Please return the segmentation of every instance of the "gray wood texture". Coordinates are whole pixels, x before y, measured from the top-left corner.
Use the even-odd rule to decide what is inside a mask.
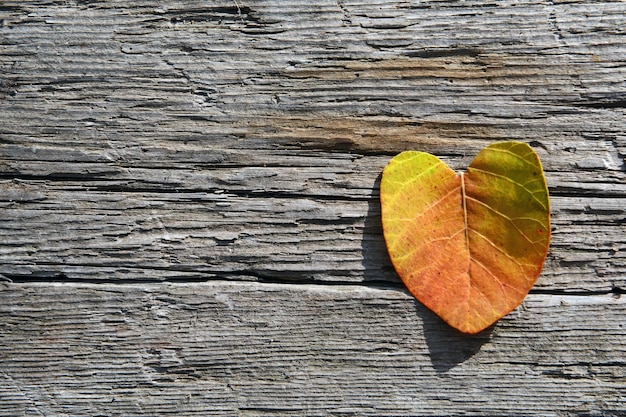
[[[626,93],[626,2],[558,1],[242,1],[52,1],[0,2],[0,416],[306,415],[368,416],[456,415],[626,416]],[[378,187],[380,172],[392,155],[407,149],[430,151],[461,171],[483,146],[502,139],[528,142],[542,158],[551,195],[553,238],[545,269],[524,304],[484,333],[469,337],[454,332],[406,293],[389,262],[381,232]]]

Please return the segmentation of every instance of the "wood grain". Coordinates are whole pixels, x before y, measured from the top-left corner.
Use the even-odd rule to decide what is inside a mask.
[[[251,415],[438,415],[465,412],[483,415],[576,415],[592,409],[607,415],[623,415],[626,345],[625,300],[611,295],[579,296],[531,295],[518,310],[501,321],[493,330],[470,338],[447,327],[409,295],[394,289],[354,286],[235,283],[203,283],[101,286],[90,284],[57,284],[7,284],[0,294],[3,357],[0,390],[4,410],[21,410],[30,415]]]
[[[626,3],[578,1],[464,2],[426,1],[258,1],[158,2],[102,0],[1,2],[0,7],[0,269],[2,308],[0,344],[0,415],[271,415],[624,415],[623,294],[626,288],[626,43]],[[541,156],[551,193],[553,238],[545,269],[524,305],[477,339],[457,336],[408,297],[388,260],[381,232],[378,187],[380,171],[394,154],[409,148],[434,153],[456,170],[463,170],[483,146],[501,140],[527,141]]]

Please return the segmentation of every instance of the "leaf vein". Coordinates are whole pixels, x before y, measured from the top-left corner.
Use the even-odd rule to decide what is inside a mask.
[[[527,193],[531,195],[536,202],[541,205],[544,210],[547,210],[546,204],[534,195],[538,193],[543,193],[543,190],[532,191],[527,188],[525,184],[521,184],[514,180],[506,176],[489,171],[484,170],[479,168],[471,167],[472,170],[475,170],[483,173],[489,175],[499,178],[504,179],[524,189]]]
[[[534,245],[540,242],[540,240],[534,241],[529,238],[515,223],[513,220],[523,219],[527,219],[529,218],[516,217],[512,218],[501,212],[495,209],[489,205],[475,198],[467,196],[467,198],[477,203],[482,205],[487,208],[491,211],[504,218],[518,231],[521,236],[523,236],[526,241],[532,245]],[[540,225],[542,223],[538,221]]]
[[[486,241],[495,249],[499,252],[501,253],[513,262],[517,264],[523,270],[525,266],[530,267],[535,266],[532,264],[528,264],[522,263],[506,252],[493,243],[489,238],[474,229],[470,228],[469,230],[476,234],[482,238]],[[471,254],[471,250],[470,253],[470,259],[474,259]]]
[[[507,287],[511,289],[520,294],[524,295],[524,293],[517,288],[513,286],[506,286],[504,281],[502,280],[495,274],[485,265],[481,262],[473,258],[472,257],[472,261],[479,266],[489,274],[495,281],[499,283],[503,294],[506,295],[506,289]]]

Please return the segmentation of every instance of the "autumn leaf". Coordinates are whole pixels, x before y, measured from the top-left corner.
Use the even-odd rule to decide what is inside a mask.
[[[465,173],[457,174],[437,157],[424,152],[408,151],[395,156],[384,169],[380,186],[383,230],[390,257],[397,272],[409,290],[416,298],[450,325],[465,333],[476,333],[488,327],[519,305],[537,280],[546,257],[550,239],[550,216],[548,191],[540,160],[529,145],[519,142],[502,142],[489,145],[477,155]]]

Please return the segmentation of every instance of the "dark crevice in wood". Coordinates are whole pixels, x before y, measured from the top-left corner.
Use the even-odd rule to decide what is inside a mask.
[[[20,173],[10,172],[0,172],[0,179],[19,181],[59,182],[61,183],[66,182],[72,182],[81,181],[89,183],[101,181],[103,182],[111,181],[105,177],[97,176],[92,174],[68,173],[54,173],[43,175],[32,174],[19,172]]]
[[[437,58],[460,57],[464,56],[471,57],[477,57],[484,53],[482,50],[477,48],[468,48],[459,47],[455,48],[447,48],[431,49],[427,49],[416,51],[409,51],[404,53],[405,56],[415,58]]]
[[[119,278],[114,281],[105,280],[64,277],[62,273],[53,278],[37,276],[13,274],[5,274],[0,274],[0,282],[5,282],[11,284],[69,284],[88,285],[92,284],[105,286],[142,285],[177,284],[214,283],[256,282],[260,284],[270,284],[293,285],[294,287],[312,285],[334,287],[340,286],[345,287],[363,287],[374,288],[382,290],[404,290],[404,285],[386,281],[372,282],[328,281],[304,280],[296,280],[292,281],[288,280],[259,278],[258,280],[254,275],[248,275],[251,279],[247,281],[241,279],[241,275],[236,276],[239,279],[225,279],[219,276],[215,277],[187,277],[179,279],[170,278],[157,280],[128,278]]]
[[[57,283],[93,284],[99,284],[108,285],[112,283],[107,280],[88,279],[67,277],[69,276],[63,273],[45,274],[47,273],[25,274],[14,274],[4,273],[0,275],[0,280],[3,281],[15,284],[34,284]],[[132,279],[125,279],[121,278],[115,280],[115,285],[136,284],[153,284],[162,282],[166,282],[162,280]],[[189,279],[186,282],[202,282]]]
[[[589,190],[583,188],[558,186],[559,187],[549,187],[549,191],[550,197],[562,197],[585,198],[591,197],[601,199],[605,199],[626,198],[626,189],[605,189],[601,191],[591,189]],[[617,183],[613,184],[609,183],[606,185],[610,186],[617,185]],[[600,185],[597,181],[594,185]]]
[[[600,109],[608,109],[612,110],[617,109],[622,109],[626,108],[626,97],[620,94],[616,94],[596,95],[591,95],[583,96],[581,100],[568,103],[574,106],[587,108]]]
[[[14,274],[6,273],[0,274],[0,281],[18,284],[55,283],[96,284],[109,285],[144,284],[178,283],[229,282],[256,282],[260,284],[278,284],[300,286],[310,285],[327,286],[348,286],[407,291],[402,281],[376,280],[372,279],[358,282],[338,278],[337,280],[307,278],[299,277],[292,273],[282,275],[277,273],[248,270],[236,271],[207,273],[199,271],[197,276],[186,276],[178,278],[173,277],[158,279],[134,278],[117,278],[113,281],[108,280],[71,277],[62,272],[50,271],[40,271],[29,274]],[[528,294],[555,296],[596,296],[613,295],[617,297],[626,294],[626,288],[614,286],[609,290],[582,290],[532,289]]]
[[[573,291],[565,289],[561,290],[549,289],[534,289],[529,292],[531,294],[543,295],[562,296],[583,296],[606,295],[611,295],[620,296],[626,293],[626,288],[614,287],[607,291],[597,290],[589,290],[585,291],[577,290]]]

